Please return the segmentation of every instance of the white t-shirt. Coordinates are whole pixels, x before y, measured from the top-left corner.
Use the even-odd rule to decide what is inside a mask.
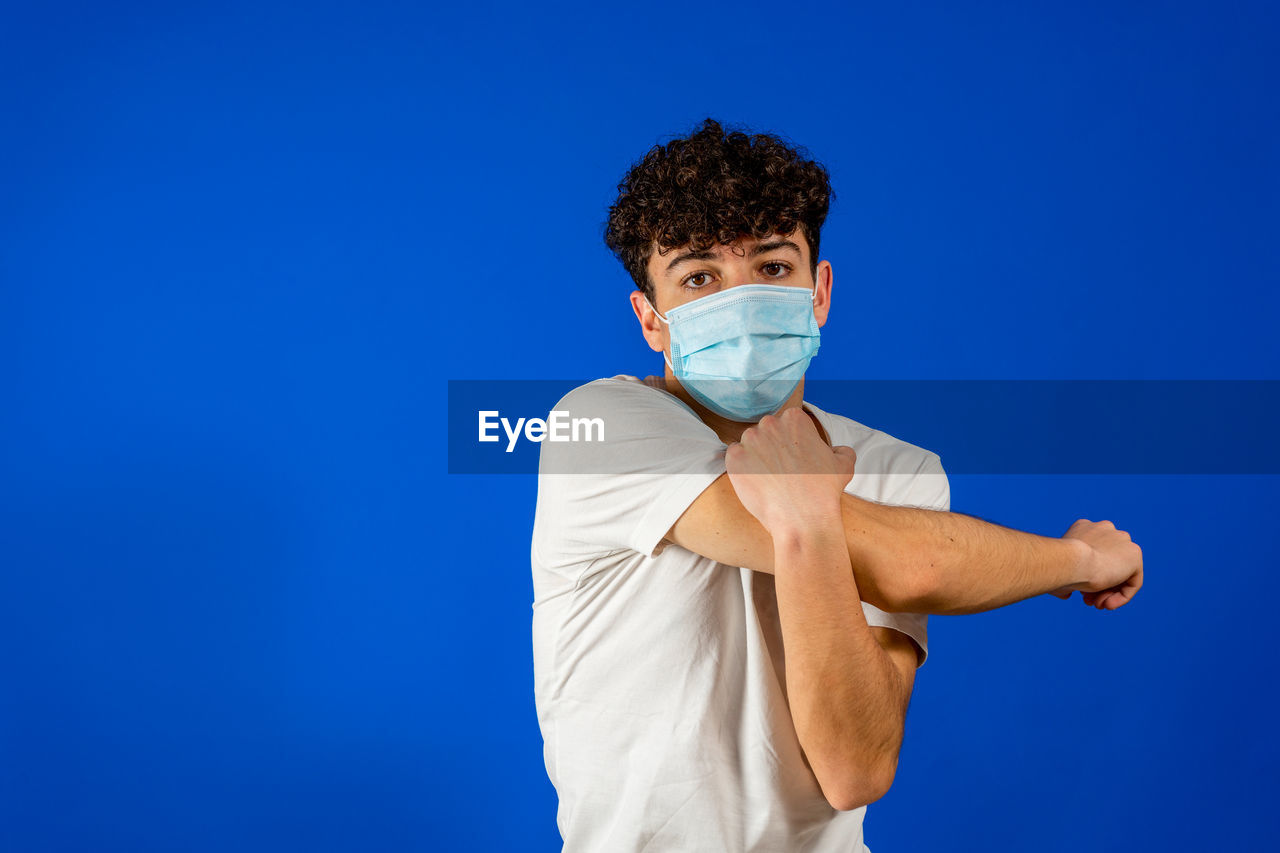
[[[557,820],[566,853],[747,853],[868,853],[861,830],[866,807],[843,812],[831,808],[805,761],[786,699],[784,658],[773,576],[716,562],[661,539],[694,499],[724,471],[725,446],[683,401],[661,388],[662,380],[622,376],[590,382],[571,391],[554,407],[575,417],[600,418],[604,423],[603,442],[543,443],[531,551],[534,594],[532,625],[536,705],[547,771],[559,797]],[[949,510],[949,483],[936,454],[806,403],[834,443],[854,447],[858,460],[848,493],[883,503]],[[906,632],[927,657],[926,615],[885,612],[863,602],[867,623]]]

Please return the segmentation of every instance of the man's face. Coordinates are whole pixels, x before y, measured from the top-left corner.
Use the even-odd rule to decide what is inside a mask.
[[[654,286],[653,308],[665,315],[671,309],[705,296],[747,284],[769,284],[791,286],[812,290],[815,286],[815,278],[810,272],[810,248],[802,232],[798,229],[790,235],[774,233],[762,239],[744,238],[728,246],[716,245],[703,252],[693,252],[687,245],[661,253],[655,246],[648,263],[649,276]],[[655,316],[639,290],[631,294],[633,307],[641,324],[646,340],[654,351],[670,353],[669,334],[666,324]],[[817,267],[817,291],[814,301],[814,313],[819,326],[824,325],[829,309],[831,266],[823,260]]]

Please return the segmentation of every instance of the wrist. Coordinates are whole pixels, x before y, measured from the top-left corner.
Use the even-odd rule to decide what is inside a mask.
[[[1070,580],[1061,586],[1070,586],[1077,589],[1090,588],[1094,580],[1093,573],[1093,548],[1082,540],[1074,538],[1065,538],[1061,540],[1070,546],[1071,560],[1068,572]]]
[[[791,511],[765,526],[775,543],[775,547],[792,549],[818,540],[837,536],[843,542],[844,538],[842,509],[838,499],[824,505],[806,507],[804,511]]]

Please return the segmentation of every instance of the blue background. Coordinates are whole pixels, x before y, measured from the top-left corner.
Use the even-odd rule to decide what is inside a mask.
[[[528,475],[448,476],[443,426],[447,379],[523,379],[657,372],[626,302],[631,282],[600,241],[605,210],[628,163],[707,116],[786,134],[830,167],[837,196],[821,245],[834,267],[834,312],[811,376],[833,379],[1279,379],[1280,267],[1276,15],[1267,4],[1026,3],[760,6],[349,3],[77,4],[8,5],[0,31],[0,579],[0,848],[7,850],[559,850],[554,791],[546,778],[533,702],[528,544],[536,482]],[[1132,605],[1108,614],[1046,596],[984,615],[931,619],[931,658],[918,677],[897,782],[865,822],[873,851],[1267,849],[1280,829],[1270,606],[1277,588],[1276,476],[962,476],[953,477],[953,509],[1054,536],[1079,517],[1112,519],[1144,546],[1148,585]]]

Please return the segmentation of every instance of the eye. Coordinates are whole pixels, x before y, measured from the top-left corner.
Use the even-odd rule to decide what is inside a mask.
[[[776,261],[772,261],[762,265],[761,269],[765,271],[765,273],[771,277],[782,277],[791,271],[791,267],[785,263]],[[772,268],[777,268],[777,272],[770,272]]]
[[[711,273],[700,272],[689,275],[681,281],[681,287],[690,290],[697,290],[705,286],[710,283]]]

